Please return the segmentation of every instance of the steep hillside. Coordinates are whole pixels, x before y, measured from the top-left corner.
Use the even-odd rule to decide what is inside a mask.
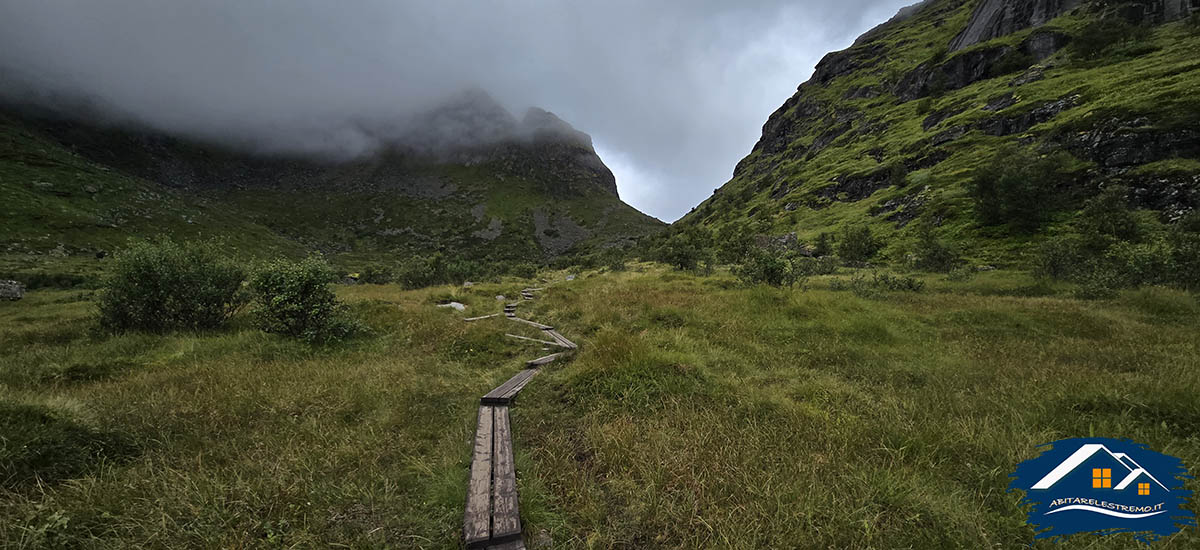
[[[0,113],[0,251],[9,270],[43,264],[93,258],[97,252],[113,250],[130,238],[165,234],[183,238],[219,236],[247,255],[284,254],[297,255],[320,249],[344,264],[442,251],[446,256],[535,262],[592,248],[626,245],[663,225],[620,201],[613,176],[593,150],[590,137],[545,111],[533,108],[519,121],[485,95],[468,94],[403,126],[404,134],[380,124],[365,130],[388,145],[369,155],[346,159],[267,153],[250,153],[150,131],[98,126],[27,109]]]
[[[802,242],[847,225],[865,223],[889,239],[889,256],[903,255],[919,226],[933,226],[938,235],[955,240],[972,259],[994,263],[1024,263],[1029,246],[1069,224],[1082,201],[1114,182],[1131,187],[1133,206],[1155,211],[1160,222],[1169,223],[1200,204],[1200,69],[1194,53],[1200,46],[1200,23],[1188,14],[1200,4],[1183,0],[1143,4],[1037,0],[930,0],[904,9],[894,19],[862,36],[849,49],[825,55],[808,81],[770,117],[754,150],[737,165],[732,179],[680,222],[723,231],[749,226],[777,235],[795,232]],[[1031,233],[981,223],[966,189],[973,173],[1007,145],[1022,148],[1037,156],[1063,151],[1070,155],[1052,193],[1061,200],[1045,224]]]

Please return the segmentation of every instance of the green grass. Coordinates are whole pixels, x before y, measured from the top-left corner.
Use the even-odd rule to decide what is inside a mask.
[[[1070,436],[1129,437],[1181,458],[1195,476],[1200,459],[1200,409],[1195,398],[1200,387],[1200,306],[1193,295],[1157,288],[1128,292],[1110,301],[1077,301],[1020,273],[994,270],[962,282],[930,275],[923,293],[883,293],[867,298],[829,287],[852,272],[810,279],[806,290],[743,286],[726,274],[701,277],[638,263],[621,273],[587,272],[571,283],[552,273],[541,299],[524,304],[521,315],[554,325],[582,347],[574,362],[552,365],[526,388],[512,413],[525,540],[567,548],[1022,548],[1033,541],[1016,494],[1005,493],[1009,473],[1043,443]],[[220,332],[158,336],[93,332],[93,294],[45,289],[0,309],[0,426],[45,435],[37,445],[0,451],[7,478],[0,492],[0,539],[12,548],[343,547],[457,548],[477,397],[510,376],[537,349],[502,336],[525,328],[498,319],[462,324],[461,314],[434,305],[452,299],[468,304],[468,315],[499,311],[496,293],[511,296],[531,281],[508,280],[503,283],[404,291],[394,286],[363,285],[338,289],[374,332],[335,349],[314,348],[254,331],[244,315]],[[1132,538],[1077,536],[1064,547],[1129,548]],[[1194,527],[1159,546],[1191,549],[1200,538]]]

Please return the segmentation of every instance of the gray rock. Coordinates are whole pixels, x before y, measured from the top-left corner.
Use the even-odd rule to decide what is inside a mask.
[[[1040,65],[1034,65],[1009,83],[1009,86],[1014,87],[1034,82],[1039,81],[1045,78],[1044,73],[1045,68]]]
[[[506,300],[506,297],[503,295],[498,295],[494,298],[498,301],[502,302]]]
[[[22,299],[24,295],[25,288],[23,284],[17,281],[7,280],[0,280],[0,299],[14,301]]]
[[[452,308],[458,311],[465,311],[466,307],[464,304],[457,302],[452,302],[445,304],[440,304],[436,307],[443,308]]]
[[[949,45],[950,51],[955,51],[1027,28],[1039,26],[1079,5],[1080,0],[982,0],[977,6],[963,31],[953,38]]]

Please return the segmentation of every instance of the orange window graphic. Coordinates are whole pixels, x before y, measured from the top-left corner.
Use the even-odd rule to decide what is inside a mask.
[[[1138,483],[1138,495],[1150,495],[1150,483]]]
[[[1092,470],[1092,488],[1112,488],[1111,469],[1107,468],[1096,468]]]

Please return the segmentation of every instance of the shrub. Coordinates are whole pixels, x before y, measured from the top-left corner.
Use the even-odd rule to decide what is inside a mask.
[[[377,284],[388,284],[394,280],[394,269],[388,266],[380,264],[370,264],[363,268],[360,274],[360,279],[362,283]]]
[[[711,243],[711,237],[706,230],[699,228],[690,228],[670,235],[656,249],[654,254],[657,259],[679,270],[694,270],[703,262],[708,263],[712,262]]]
[[[933,98],[928,96],[919,100],[916,104],[916,113],[919,115],[926,115],[931,112],[933,104]]]
[[[1190,232],[1178,227],[1167,237],[1171,248],[1171,255],[1172,283],[1183,288],[1194,290],[1200,289],[1200,232]]]
[[[872,258],[882,249],[883,243],[872,235],[870,228],[865,226],[850,226],[845,228],[841,237],[836,245],[836,253],[843,261],[853,264],[859,264],[867,262]]]
[[[512,264],[508,269],[508,274],[519,278],[530,279],[536,277],[538,272],[538,268],[535,264],[526,262]]]
[[[957,252],[943,241],[937,238],[930,226],[923,226],[918,233],[918,241],[914,251],[916,258],[916,267],[921,270],[940,272],[948,272],[962,261]]]
[[[1012,50],[1000,58],[992,67],[990,73],[991,76],[999,76],[1025,70],[1034,64],[1035,60],[1031,55],[1017,50]]]
[[[1095,59],[1100,57],[1113,46],[1124,43],[1133,42],[1141,42],[1148,39],[1152,31],[1148,26],[1131,24],[1123,20],[1115,18],[1108,18],[1090,22],[1082,28],[1072,42],[1074,50],[1077,56],[1086,59]]]
[[[256,305],[255,313],[258,326],[264,331],[298,338],[310,343],[323,344],[339,341],[349,336],[361,327],[349,317],[344,305],[339,302],[329,286],[337,277],[336,272],[320,257],[313,256],[301,261],[276,260],[267,264],[254,275],[250,285]]]
[[[872,284],[875,288],[884,290],[895,291],[919,292],[924,288],[925,284],[922,280],[909,276],[895,276],[885,272],[878,272],[873,275]]]
[[[735,267],[733,271],[743,282],[750,284],[763,283],[774,286],[793,286],[798,278],[798,273],[793,268],[792,261],[782,254],[776,251],[760,248],[753,248],[746,256],[742,264]]]
[[[165,331],[183,329],[209,329],[219,327],[247,303],[246,296],[242,289],[245,272],[237,263],[220,255],[218,243],[176,243],[166,238],[158,241],[137,243],[115,255],[109,271],[103,280],[99,309],[101,326],[113,330]]]
[[[813,255],[815,257],[824,257],[830,255],[832,252],[832,237],[829,233],[823,232],[819,234],[814,246]]]
[[[806,258],[801,257],[792,260],[792,267],[794,272],[798,275],[802,277],[821,275],[829,275],[835,273],[837,269],[837,263],[832,257]]]
[[[1038,276],[1056,279],[1069,279],[1075,276],[1087,260],[1087,254],[1081,237],[1077,235],[1066,235],[1049,240],[1041,246],[1035,258],[1034,274]]]
[[[1039,157],[1024,149],[1007,146],[1000,149],[989,162],[976,170],[968,186],[968,192],[975,204],[975,211],[980,222],[986,225],[1008,224],[1020,230],[1030,231],[1038,228],[1055,206],[1055,187],[1064,176],[1071,162],[1070,156],[1062,152],[1047,156]]]
[[[905,186],[908,174],[908,170],[905,164],[900,161],[892,161],[887,167],[888,180],[890,185],[900,188]]]

